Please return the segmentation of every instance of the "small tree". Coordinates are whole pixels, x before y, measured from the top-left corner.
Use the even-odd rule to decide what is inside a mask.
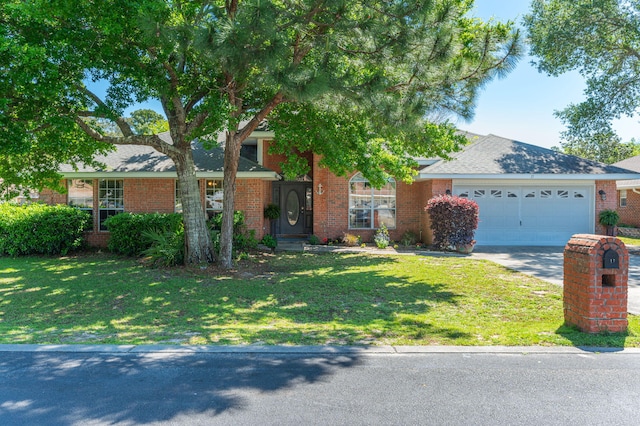
[[[474,243],[474,234],[478,224],[478,220],[479,208],[476,202],[468,199],[455,196],[441,195],[430,199],[425,209],[429,213],[431,220],[431,227],[434,237],[434,246],[439,249],[446,250],[452,247],[456,247],[468,245]]]

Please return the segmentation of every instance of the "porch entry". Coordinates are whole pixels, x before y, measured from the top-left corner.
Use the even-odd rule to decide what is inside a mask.
[[[280,209],[280,218],[275,223],[275,231],[276,237],[286,238],[303,237],[310,236],[313,232],[313,183],[306,181],[302,182],[296,181],[273,182],[273,203],[279,205]]]

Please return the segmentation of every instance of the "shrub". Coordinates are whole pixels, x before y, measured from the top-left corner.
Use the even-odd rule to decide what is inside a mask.
[[[400,240],[400,244],[404,247],[408,247],[413,246],[415,245],[417,241],[417,237],[415,233],[411,231],[405,231],[402,236]]]
[[[602,210],[599,214],[599,223],[604,226],[616,226],[620,218],[620,217],[617,211],[608,209],[609,210]]]
[[[134,214],[136,213],[121,213],[106,219],[105,224],[110,234],[108,249],[113,252],[129,256],[140,256],[145,251],[151,248],[153,241],[148,238],[149,233],[156,233],[160,234],[169,233],[177,234],[183,230],[182,215],[175,213],[168,214],[152,213]]]
[[[258,242],[257,238],[255,236],[255,230],[246,230],[244,213],[241,211],[235,211],[233,221],[233,250],[237,253],[257,248]],[[222,221],[222,214],[220,213],[211,218],[209,222],[210,230],[220,233]],[[215,239],[212,233],[212,238],[216,252],[219,252],[219,233]]]
[[[442,250],[446,250],[452,247],[464,246],[474,243],[474,234],[478,224],[478,216],[479,208],[475,201],[455,196],[443,195],[430,199],[425,209],[430,215],[435,247]]]
[[[320,238],[315,235],[311,235],[309,238],[309,244],[313,245],[317,245],[320,244]]]
[[[183,228],[176,231],[165,231],[151,230],[143,231],[143,236],[146,240],[151,242],[151,246],[142,252],[142,255],[147,256],[152,264],[156,266],[172,267],[184,263],[185,251],[185,242]]]
[[[277,242],[276,238],[271,235],[267,234],[268,235],[264,235],[261,241],[262,244],[273,250],[277,247]]]
[[[78,249],[84,245],[83,232],[90,227],[91,216],[85,212],[69,206],[63,205],[53,206],[37,203],[19,206],[7,203],[0,204],[0,255],[8,254],[12,256],[32,254],[65,255],[70,251]]]
[[[390,238],[388,230],[383,223],[380,228],[376,232],[374,236],[374,241],[377,247],[381,249],[387,248],[390,243]]]
[[[345,233],[342,239],[342,243],[346,245],[347,246],[353,247],[357,246],[361,244],[361,238],[358,236],[349,233]]]

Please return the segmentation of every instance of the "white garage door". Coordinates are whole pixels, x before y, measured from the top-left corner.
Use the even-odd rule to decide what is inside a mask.
[[[592,233],[594,229],[593,196],[593,186],[454,186],[454,194],[474,200],[479,204],[479,223],[475,238],[478,245],[533,245],[542,246],[565,245],[572,235],[578,233]]]

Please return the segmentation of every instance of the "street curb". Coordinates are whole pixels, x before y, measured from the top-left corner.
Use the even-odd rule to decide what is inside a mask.
[[[448,353],[473,354],[566,354],[570,355],[581,354],[597,354],[601,353],[614,354],[640,354],[640,348],[580,347],[508,346],[294,346],[276,345],[272,346],[258,345],[214,346],[143,345],[46,345],[24,344],[5,344],[0,346],[0,352],[57,353],[91,353],[114,354],[179,354],[183,355],[202,354],[305,354],[328,355],[346,355],[355,354],[359,355],[392,354],[402,355],[411,354],[444,354]]]

